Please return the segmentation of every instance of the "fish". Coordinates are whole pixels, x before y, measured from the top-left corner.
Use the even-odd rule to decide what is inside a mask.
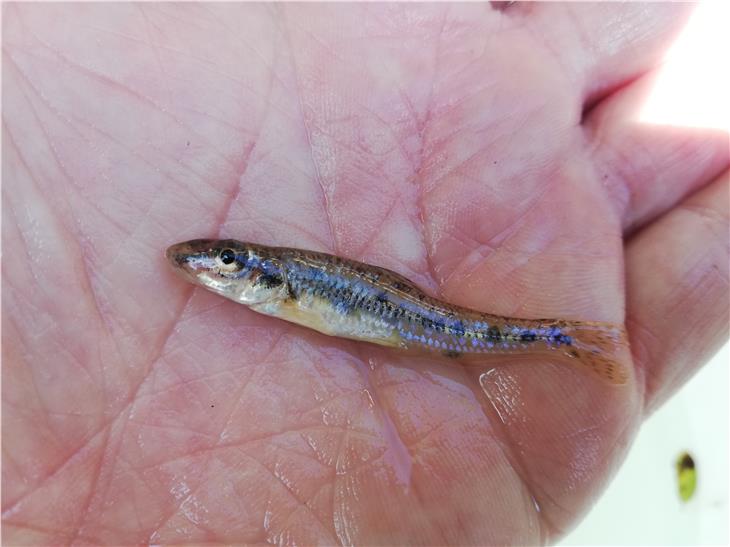
[[[327,335],[376,344],[415,353],[426,353],[465,362],[482,362],[490,355],[508,355],[534,358],[546,356],[591,372],[610,384],[625,384],[630,376],[626,360],[628,341],[624,326],[615,323],[564,319],[539,319],[510,317],[478,311],[452,304],[429,295],[403,275],[385,268],[326,253],[287,247],[275,247],[229,239],[195,239],[171,245],[166,251],[166,257],[175,271],[188,281],[260,313],[303,326]]]

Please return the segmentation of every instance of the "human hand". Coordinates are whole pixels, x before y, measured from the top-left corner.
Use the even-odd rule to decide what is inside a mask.
[[[515,4],[501,12],[486,5],[5,5],[3,91],[3,539],[5,543],[128,543],[521,544],[553,541],[588,509],[620,463],[643,417],[681,385],[722,342],[728,322],[728,180],[728,135],[707,130],[655,127],[634,123],[629,115],[644,97],[661,55],[688,17],[687,5]],[[326,251],[395,269],[449,302],[504,315],[626,322],[634,355],[630,383],[618,388],[556,363],[487,364],[476,372],[445,361],[414,358],[381,348],[330,338],[255,313],[177,280],[163,259],[165,246],[184,239],[219,236]]]

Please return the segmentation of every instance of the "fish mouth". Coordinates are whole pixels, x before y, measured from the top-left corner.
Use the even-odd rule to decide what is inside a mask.
[[[188,255],[184,251],[182,248],[183,244],[176,244],[166,248],[165,255],[168,261],[175,267],[181,267],[186,261]]]

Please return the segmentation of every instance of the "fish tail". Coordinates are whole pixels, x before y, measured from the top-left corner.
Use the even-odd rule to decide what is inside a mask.
[[[558,327],[559,334],[553,347],[559,350],[564,357],[573,364],[591,371],[607,382],[614,384],[625,384],[629,376],[628,364],[629,360],[628,343],[625,330],[622,325],[600,322],[562,321]]]

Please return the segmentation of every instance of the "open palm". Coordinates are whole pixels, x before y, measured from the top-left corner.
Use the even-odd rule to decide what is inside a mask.
[[[630,114],[645,95],[656,63],[689,14],[683,6],[516,4],[502,11],[485,5],[160,5],[5,5],[3,56],[3,540],[7,543],[275,542],[285,544],[527,544],[554,540],[584,513],[616,470],[644,415],[686,380],[722,340],[727,323],[727,180],[714,179],[728,167],[727,136],[694,130],[652,127],[631,122]],[[496,314],[626,322],[634,355],[630,382],[620,388],[554,362],[487,363],[474,369],[328,337],[260,315],[178,280],[164,261],[165,246],[185,239],[219,236],[330,252],[395,269],[447,301]]]

